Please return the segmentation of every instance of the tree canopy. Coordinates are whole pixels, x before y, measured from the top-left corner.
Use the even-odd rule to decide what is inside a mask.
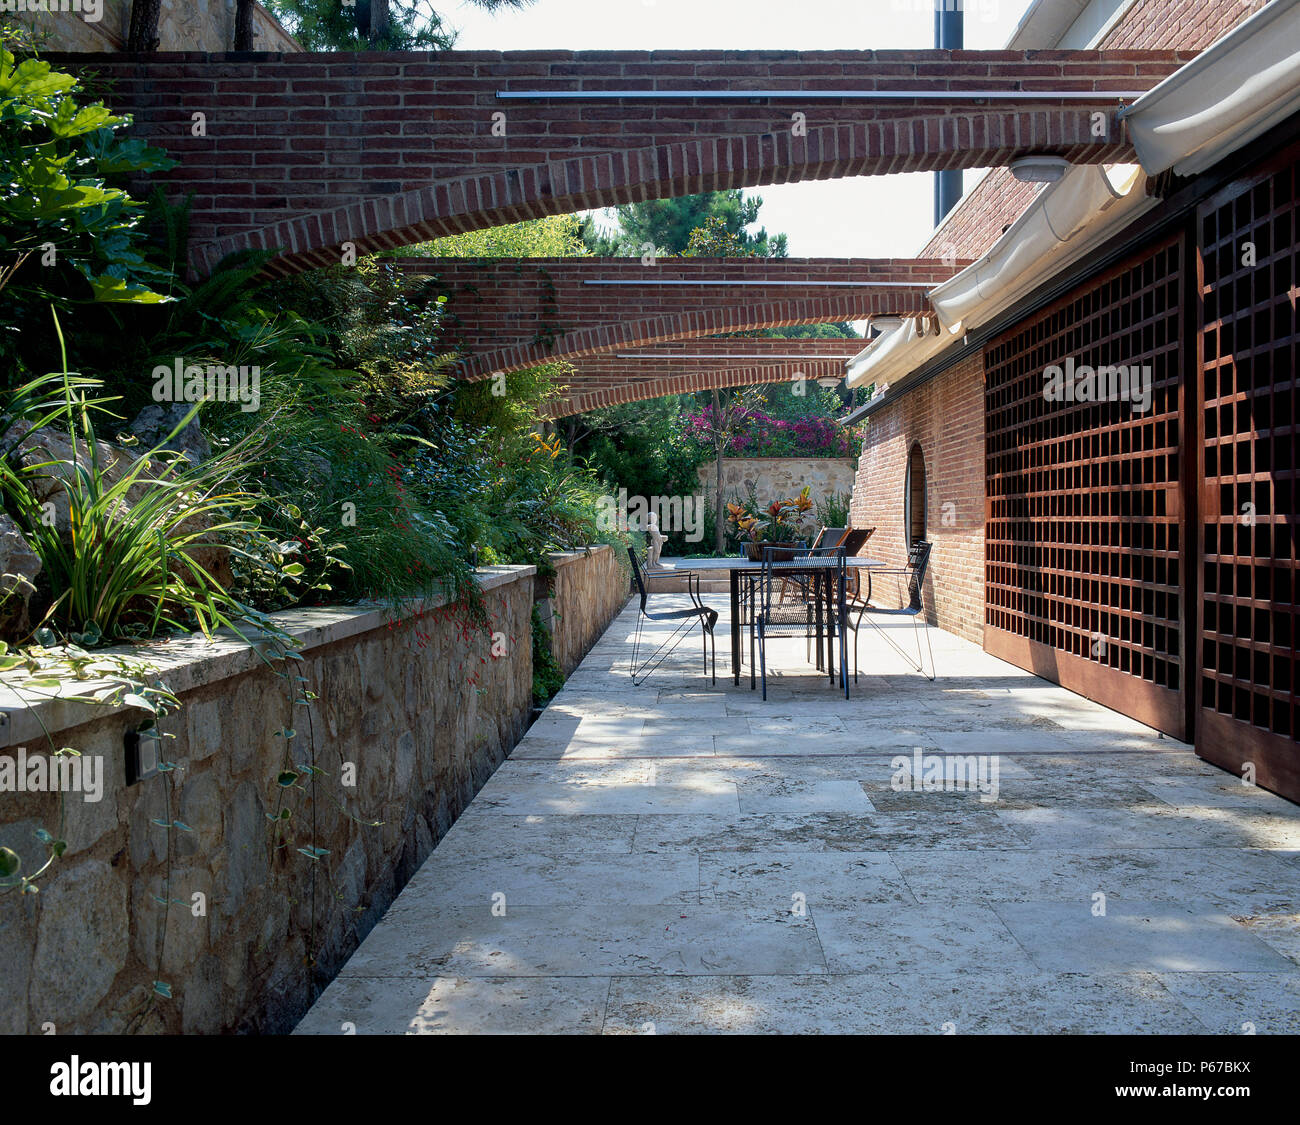
[[[614,209],[616,226],[613,230],[598,229],[594,223],[588,223],[585,238],[593,253],[603,256],[642,255],[647,245],[654,246],[661,255],[786,257],[787,252],[786,234],[769,235],[764,227],[752,234],[747,229],[755,224],[763,201],[761,196],[746,196],[739,188],[668,199],[651,200],[618,206]]]
[[[349,50],[374,50],[451,49],[456,39],[456,30],[449,26],[430,0],[356,0],[353,5],[336,0],[266,0],[266,6],[308,51]],[[525,7],[533,0],[467,0],[476,6],[488,10]]]

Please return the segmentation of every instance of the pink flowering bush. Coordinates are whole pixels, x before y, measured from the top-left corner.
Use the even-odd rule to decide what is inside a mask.
[[[847,430],[832,419],[824,416],[814,416],[792,421],[773,417],[760,410],[750,410],[743,413],[738,431],[729,440],[727,450],[729,456],[785,457],[792,456],[841,457],[857,456],[860,451],[860,437],[854,429]],[[713,409],[710,405],[701,410],[687,415],[685,419],[685,432],[688,439],[711,451],[711,435],[714,429]]]

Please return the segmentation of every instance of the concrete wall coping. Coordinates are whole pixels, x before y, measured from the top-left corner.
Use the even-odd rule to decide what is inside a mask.
[[[557,568],[571,564],[579,560],[613,549],[610,544],[599,543],[583,547],[577,547],[570,551],[551,553],[548,557],[553,566]]]
[[[177,695],[253,670],[263,662],[261,648],[221,629],[210,642],[200,634],[137,645],[121,645],[95,651],[95,655],[116,655],[151,665],[155,679],[160,679]],[[445,596],[405,600],[396,610],[389,603],[365,602],[355,605],[289,610],[270,615],[300,646],[299,651],[307,651],[382,628],[447,605]],[[0,748],[27,744],[44,749],[49,735],[110,715],[133,710],[125,705],[112,706],[62,699],[63,687],[49,693],[14,688],[0,683]],[[525,579],[531,580],[537,571],[534,565],[479,567],[475,576],[485,592]],[[120,686],[121,679],[91,679],[78,684],[80,690]],[[136,710],[142,722],[148,712]]]

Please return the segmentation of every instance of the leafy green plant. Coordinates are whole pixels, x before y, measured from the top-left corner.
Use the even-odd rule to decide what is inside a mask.
[[[74,302],[159,302],[166,298],[154,288],[168,279],[165,272],[149,262],[143,252],[142,209],[123,189],[109,185],[111,177],[163,170],[175,165],[161,151],[118,132],[130,119],[112,114],[102,103],[81,104],[78,79],[35,57],[18,62],[12,52],[0,45],[0,287],[8,297],[0,313],[0,355],[13,353],[18,347],[17,333],[34,308]]]
[[[818,520],[825,527],[849,527],[849,518],[851,499],[851,494],[842,492],[834,492],[817,501],[815,507]]]
[[[796,541],[805,535],[808,525],[808,512],[815,506],[810,497],[810,489],[807,485],[796,496],[775,500],[764,508],[759,509],[751,491],[750,503],[727,503],[728,522],[736,529],[736,534],[752,543]]]
[[[16,427],[20,436],[45,425],[66,426],[71,455],[24,463],[0,456],[0,497],[42,564],[41,580],[50,586],[50,602],[44,618],[68,632],[103,638],[154,634],[159,628],[186,629],[196,627],[209,637],[215,628],[254,620],[250,610],[233,599],[210,570],[212,551],[238,550],[221,542],[224,535],[256,533],[257,520],[234,518],[251,510],[261,497],[228,485],[231,469],[250,458],[254,443],[251,437],[200,467],[156,448],[137,461],[124,456],[109,468],[92,422],[92,410],[103,409],[86,394],[98,381],[70,376],[65,367],[63,374],[41,377],[19,388],[3,413],[29,425]],[[57,494],[68,506],[66,528],[51,517]],[[50,384],[62,383],[62,399],[50,402]],[[289,576],[301,573],[301,564],[289,563],[280,569]]]
[[[533,603],[531,620],[533,673],[533,697],[535,706],[543,706],[563,687],[565,676],[551,650],[551,635],[541,618],[537,603]]]

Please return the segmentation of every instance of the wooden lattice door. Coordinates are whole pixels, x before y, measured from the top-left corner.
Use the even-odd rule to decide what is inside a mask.
[[[1300,393],[1297,389],[1297,300],[1300,296],[1300,256],[1297,249],[1298,148],[1293,149],[1204,202],[1198,210],[1200,341],[1198,433],[1200,487],[1199,522],[1202,592],[1199,608],[1201,670],[1197,687],[1197,751],[1207,759],[1237,773],[1251,763],[1258,783],[1300,801],[1300,705],[1296,696],[1298,600],[1296,468]]]
[[[1186,665],[1187,607],[1181,595],[1185,572],[1182,415],[1185,312],[1181,281],[1185,243],[1176,237],[1166,239],[1084,284],[991,342],[986,349],[986,650],[1180,738],[1187,736]],[[1104,401],[1063,399],[1046,393],[1051,369],[1078,371],[1120,367],[1141,371],[1151,396],[1145,410],[1137,393]],[[1118,375],[1107,374],[1108,390],[1120,390]]]

